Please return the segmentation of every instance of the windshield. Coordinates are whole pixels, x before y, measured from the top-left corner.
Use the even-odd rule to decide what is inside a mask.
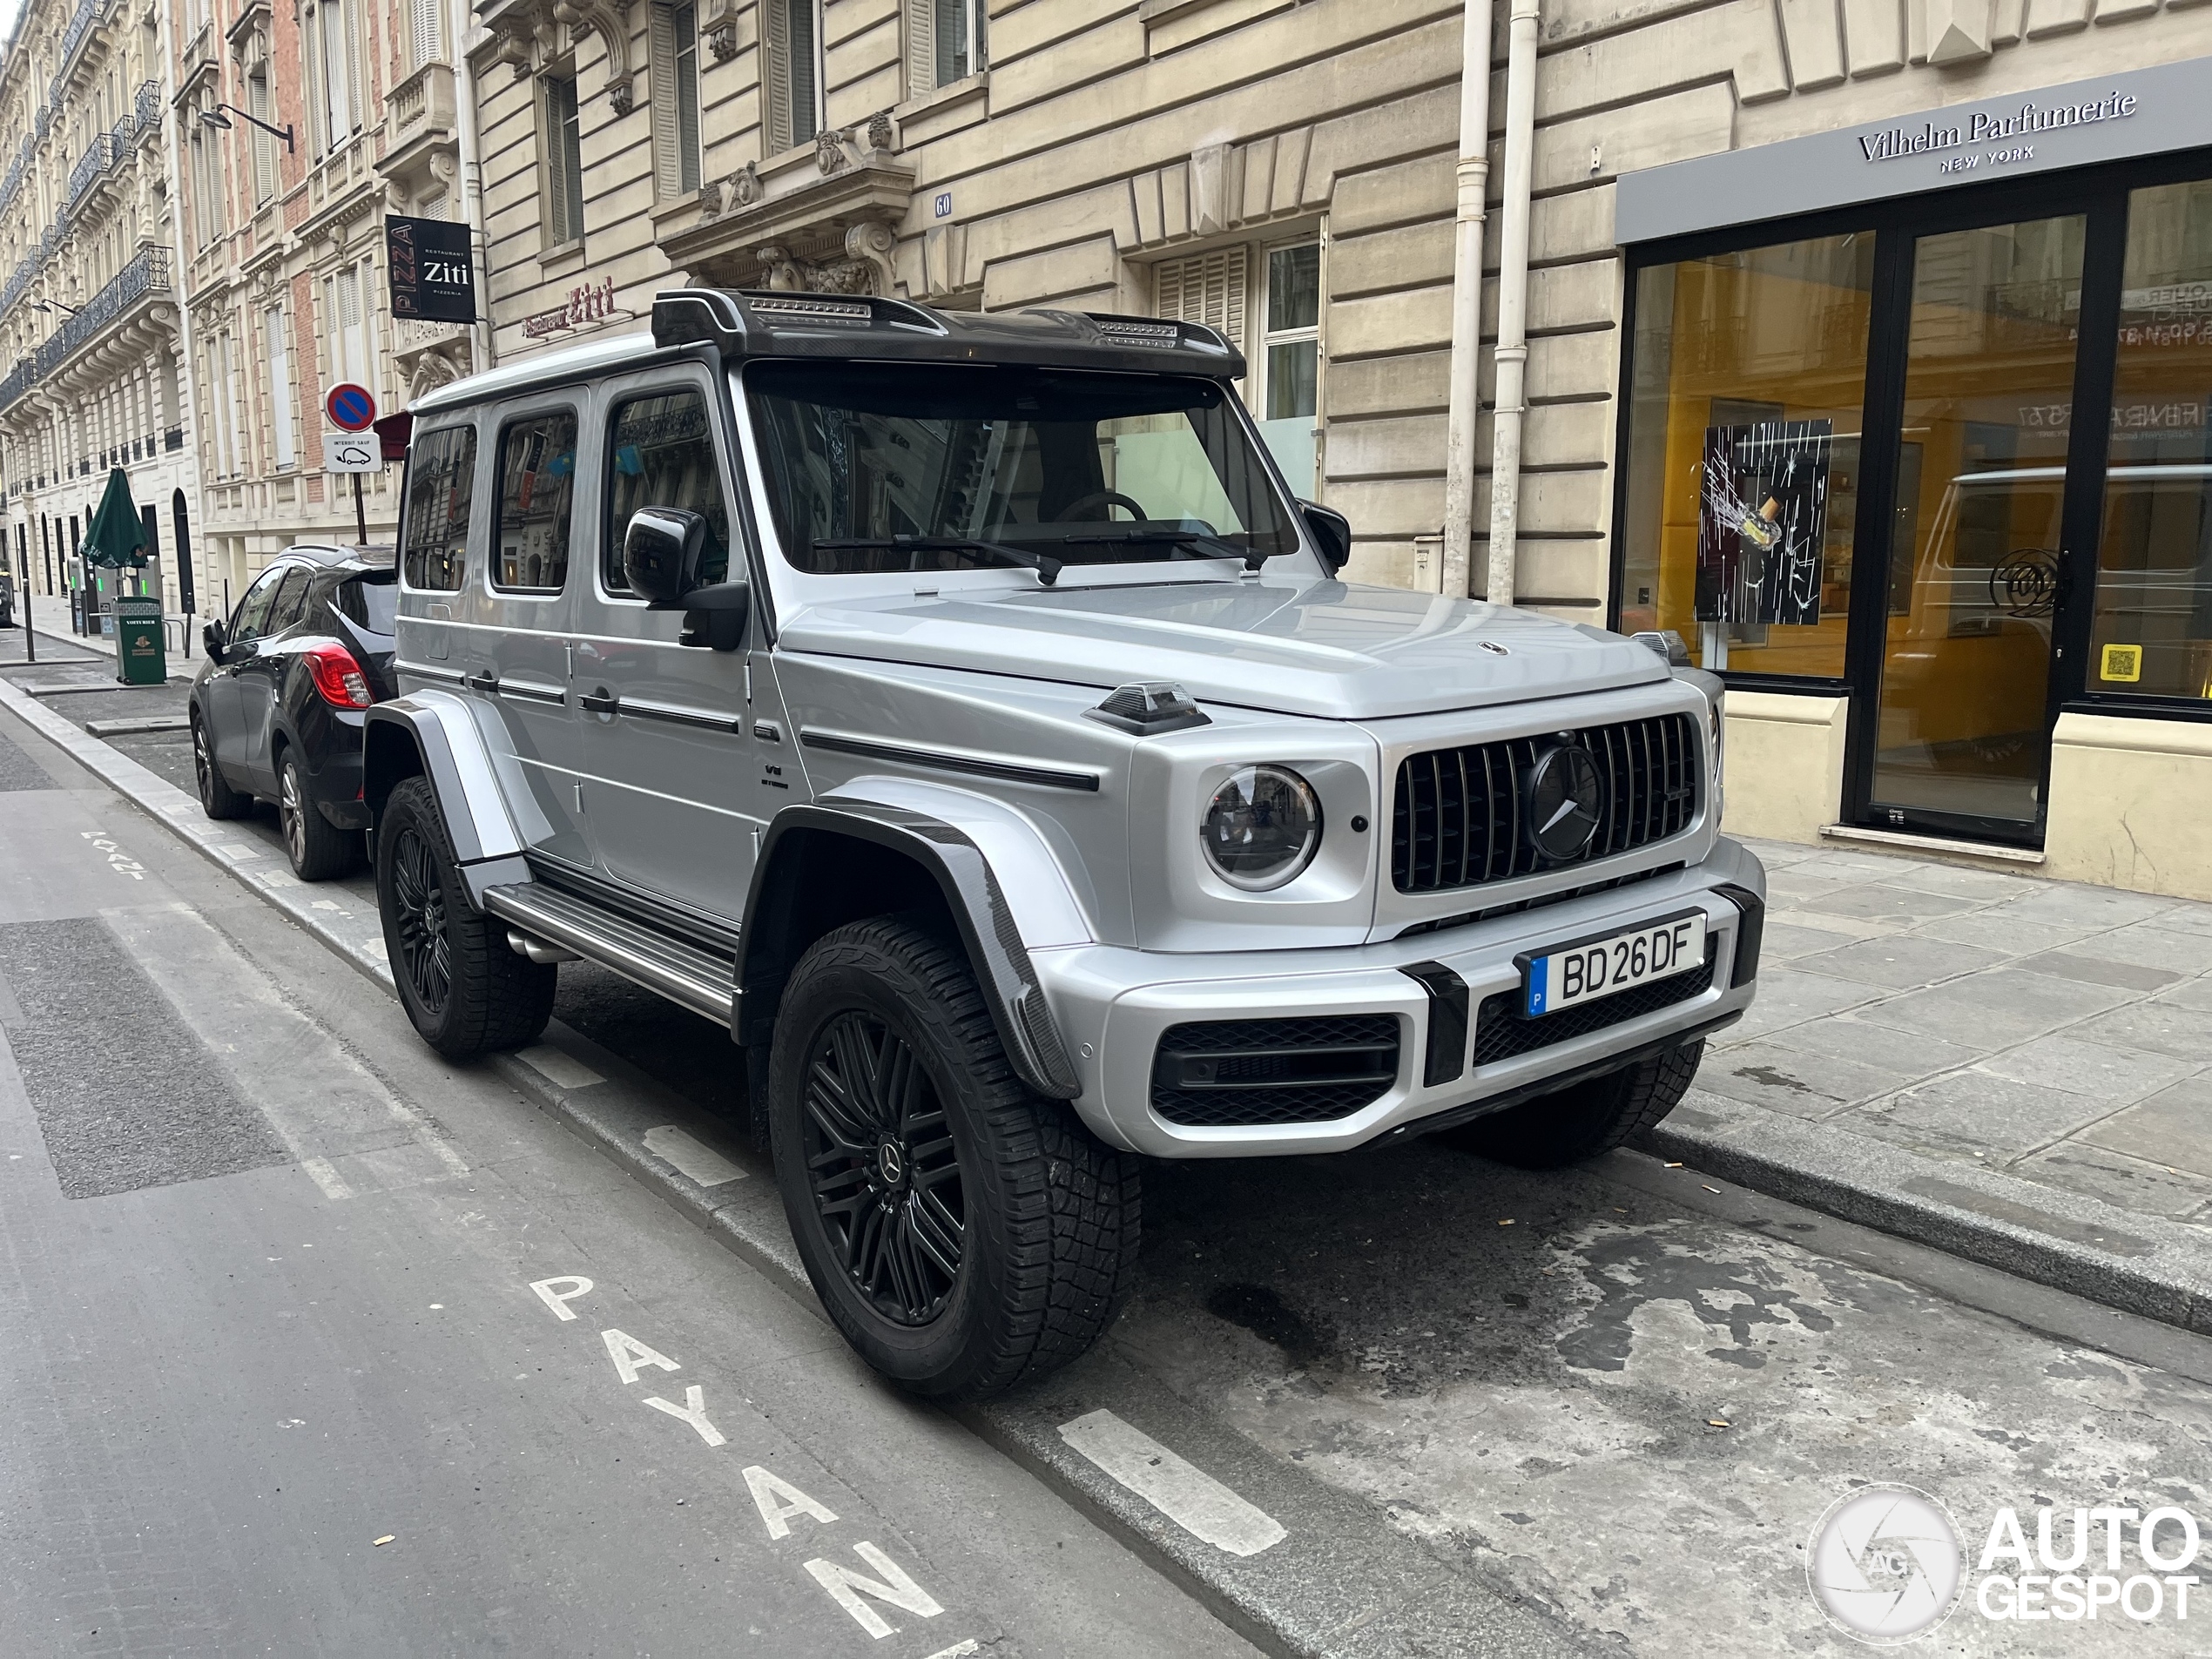
[[[982,366],[758,363],[745,376],[762,443],[772,504],[786,558],[799,570],[823,575],[1028,566],[1049,583],[1062,566],[1233,558],[1252,564],[1299,548],[1291,515],[1220,385],[1202,380]]]

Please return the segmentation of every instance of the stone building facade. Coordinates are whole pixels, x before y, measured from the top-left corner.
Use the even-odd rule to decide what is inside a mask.
[[[366,385],[385,411],[476,366],[467,327],[415,323],[391,316],[384,229],[388,212],[428,218],[460,218],[460,125],[453,48],[462,17],[442,0],[317,0],[274,7],[266,0],[174,0],[173,41],[183,205],[179,225],[207,525],[212,612],[236,596],[272,554],[300,542],[343,543],[391,541],[397,517],[397,470],[365,475],[358,516],[349,476],[323,471],[324,395],[341,381]]]
[[[172,612],[182,607],[176,529],[193,530],[198,507],[172,249],[173,185],[158,0],[30,0],[0,67],[0,268],[8,272],[0,300],[0,479],[5,479],[5,565],[23,577],[44,624],[62,627],[66,612],[39,604],[76,584],[71,562],[113,468],[125,469],[136,502],[155,512],[157,563],[148,570],[147,592],[159,592]]]

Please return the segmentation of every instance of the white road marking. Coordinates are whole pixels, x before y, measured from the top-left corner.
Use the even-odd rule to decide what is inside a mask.
[[[558,1049],[548,1044],[537,1044],[517,1051],[517,1056],[557,1087],[564,1089],[577,1089],[605,1082],[602,1076]]]
[[[964,1659],[964,1656],[981,1653],[980,1642],[976,1639],[971,1638],[952,1646],[943,1649],[927,1657],[927,1659]]]
[[[573,1321],[579,1316],[565,1305],[594,1289],[593,1280],[579,1275],[562,1275],[531,1283],[529,1286],[562,1321]]]
[[[1240,1558],[1253,1555],[1280,1541],[1288,1534],[1281,1524],[1211,1476],[1107,1410],[1100,1409],[1059,1426],[1058,1433],[1068,1445],[1193,1535]]]
[[[681,1368],[678,1363],[617,1329],[609,1329],[602,1332],[603,1340],[624,1385],[636,1382],[640,1366],[650,1366],[672,1372]]]
[[[300,1160],[300,1167],[314,1180],[326,1197],[334,1201],[350,1198],[354,1191],[326,1157],[313,1157]]]
[[[865,1541],[855,1544],[855,1551],[870,1568],[883,1575],[882,1581],[866,1578],[843,1566],[819,1558],[805,1564],[806,1569],[873,1637],[880,1640],[894,1634],[894,1628],[861,1596],[870,1596],[927,1619],[943,1613],[942,1607],[875,1545]]]
[[[680,1406],[660,1397],[648,1397],[643,1403],[691,1424],[710,1447],[725,1444],[725,1438],[709,1420],[705,1413],[703,1388],[696,1384],[687,1387],[685,1405]]]
[[[839,1518],[833,1512],[761,1466],[750,1466],[742,1473],[772,1540],[779,1540],[790,1535],[789,1517],[804,1514],[822,1524],[834,1523]]]
[[[642,1137],[645,1150],[672,1165],[678,1171],[702,1187],[711,1187],[745,1178],[746,1172],[677,1125],[664,1125],[648,1130]]]

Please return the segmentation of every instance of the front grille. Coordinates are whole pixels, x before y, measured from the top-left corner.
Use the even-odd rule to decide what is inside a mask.
[[[1483,1000],[1479,1008],[1473,1060],[1477,1069],[1588,1035],[1695,998],[1710,988],[1714,979],[1717,941],[1709,941],[1706,958],[1700,968],[1532,1019],[1521,1015],[1524,993],[1518,988],[1493,994]]]
[[[1400,1021],[1393,1015],[1197,1022],[1177,1025],[1163,1035],[1156,1055],[1151,1096],[1153,1109],[1164,1121],[1193,1127],[1253,1126],[1325,1122],[1349,1116],[1379,1098],[1397,1078]]]
[[[1451,890],[1608,857],[1669,838],[1689,826],[1697,809],[1701,765],[1695,723],[1689,715],[1676,714],[1579,730],[1574,732],[1595,759],[1604,786],[1599,826],[1581,854],[1554,863],[1540,852],[1523,822],[1526,784],[1541,756],[1567,733],[1545,733],[1412,755],[1398,769],[1393,810],[1393,879],[1398,892],[1417,894]]]

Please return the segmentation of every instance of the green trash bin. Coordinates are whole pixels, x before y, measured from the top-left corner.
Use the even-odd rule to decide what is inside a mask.
[[[113,601],[118,682],[128,685],[163,685],[166,678],[165,639],[160,600],[149,597],[119,597]]]

